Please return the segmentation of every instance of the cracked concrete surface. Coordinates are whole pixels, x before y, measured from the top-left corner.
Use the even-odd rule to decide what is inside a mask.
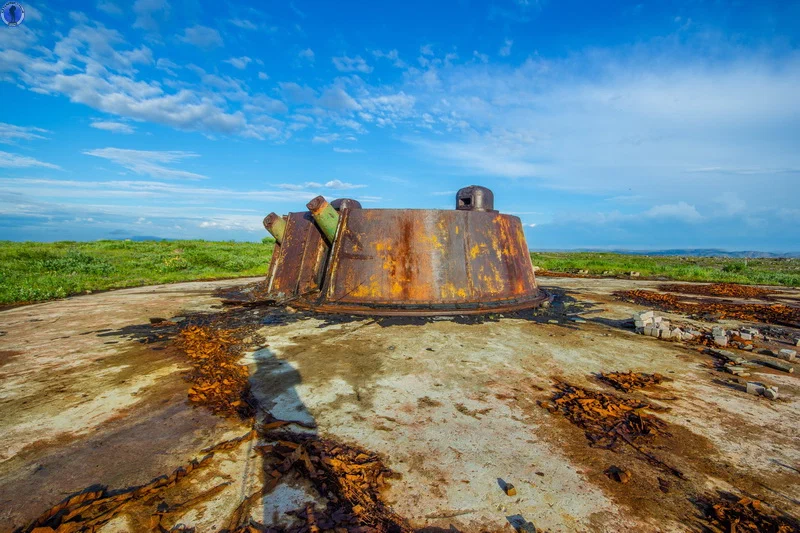
[[[250,368],[253,391],[263,407],[278,418],[317,424],[316,432],[378,452],[399,476],[384,494],[386,501],[417,528],[434,527],[473,531],[502,529],[515,514],[549,531],[696,531],[697,512],[689,498],[702,491],[725,490],[752,494],[787,511],[800,509],[800,387],[798,377],[758,368],[753,377],[780,385],[781,399],[773,403],[718,383],[728,377],[708,366],[710,358],[688,345],[638,336],[623,322],[641,307],[612,299],[613,290],[655,286],[655,282],[599,279],[541,278],[539,283],[560,295],[556,306],[545,315],[467,323],[451,320],[412,322],[359,318],[334,324],[316,316],[265,325],[259,330],[267,345],[243,358]],[[249,430],[239,421],[219,418],[186,403],[185,364],[175,348],[136,343],[135,328],[149,328],[149,317],[174,317],[193,311],[216,312],[213,290],[255,280],[236,280],[177,284],[101,293],[0,311],[0,421],[0,532],[23,524],[69,494],[97,482],[115,488],[146,482],[200,455],[203,448]],[[660,372],[671,380],[655,389],[634,394],[670,410],[657,415],[669,424],[671,434],[655,452],[686,474],[687,480],[668,479],[669,492],[659,491],[659,480],[669,476],[632,453],[590,448],[582,431],[536,403],[550,398],[554,378],[596,390],[611,391],[592,377],[595,372],[618,371]],[[227,482],[217,496],[186,511],[179,520],[207,532],[223,527],[233,508],[260,483],[261,462],[250,442],[223,454],[171,497],[186,498]],[[265,498],[252,517],[271,523],[286,523],[284,512],[315,498],[300,481],[288,480]],[[136,531],[144,518],[134,510],[105,525],[103,531]],[[613,463],[633,471],[633,481],[623,486],[602,474]],[[515,484],[518,495],[509,498],[498,487],[498,478]],[[567,317],[580,312],[586,323],[574,323]]]

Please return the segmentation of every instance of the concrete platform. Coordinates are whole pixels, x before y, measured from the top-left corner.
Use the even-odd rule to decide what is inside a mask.
[[[613,299],[614,290],[655,287],[657,282],[604,279],[539,278],[540,285],[558,295],[554,308],[522,318],[494,318],[483,321],[375,319],[361,317],[340,321],[302,315],[260,327],[266,346],[246,355],[253,390],[262,407],[278,418],[317,425],[315,432],[380,453],[388,466],[400,474],[383,497],[416,528],[455,528],[460,531],[510,530],[509,518],[518,515],[545,531],[701,531],[693,496],[718,490],[751,495],[797,516],[800,503],[800,385],[797,375],[756,368],[751,379],[778,385],[782,397],[776,401],[750,395],[731,385],[694,346],[636,335],[626,321],[639,307]],[[140,484],[203,455],[201,449],[247,432],[250,426],[189,405],[182,373],[188,368],[175,346],[152,338],[151,317],[171,318],[195,311],[218,312],[215,290],[256,280],[238,280],[176,284],[114,291],[0,311],[0,532],[25,524],[68,495],[97,483],[119,488]],[[670,435],[654,453],[685,474],[686,480],[671,478],[631,450],[618,452],[590,447],[583,431],[537,404],[552,397],[554,378],[595,390],[614,392],[592,377],[596,372],[626,371],[659,372],[671,380],[654,389],[633,394],[670,410],[657,415],[669,424]],[[183,502],[227,482],[213,497],[195,502],[178,520],[201,531],[219,531],[240,502],[262,482],[261,458],[250,441],[214,457],[212,465],[166,496]],[[266,523],[287,524],[286,512],[316,498],[303,480],[288,480],[263,499],[252,517]],[[103,527],[102,531],[141,531],[150,512],[135,505]],[[602,474],[612,464],[632,471],[632,481],[623,485]],[[498,479],[515,484],[518,494],[510,498],[499,488]],[[797,301],[800,291],[786,289],[785,298]],[[579,314],[585,323],[571,320]]]

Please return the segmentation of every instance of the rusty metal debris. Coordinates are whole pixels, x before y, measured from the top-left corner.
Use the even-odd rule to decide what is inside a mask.
[[[257,438],[269,444],[262,444],[254,448],[265,457],[264,483],[261,488],[248,496],[233,510],[221,532],[302,533],[329,531],[344,533],[409,533],[413,530],[404,519],[392,511],[382,500],[381,493],[389,479],[395,475],[376,455],[358,447],[312,435],[274,430],[290,423],[283,421],[273,421],[238,437],[205,449],[206,455],[177,469],[171,475],[159,477],[147,484],[111,492],[105,487],[87,489],[66,499],[45,512],[27,526],[17,529],[15,533],[57,533],[92,532],[127,510],[128,505],[143,504],[150,509],[150,531],[193,533],[195,529],[178,524],[168,529],[170,515],[185,512],[197,503],[210,500],[230,483],[226,481],[199,495],[179,503],[169,504],[160,493],[178,484],[198,469],[208,465],[216,453],[236,448],[244,442]],[[308,479],[327,505],[319,508],[310,504],[286,514],[297,518],[294,525],[286,527],[267,526],[249,519],[251,509],[276,487],[282,477],[290,472]]]
[[[257,433],[251,432],[240,437],[220,443],[205,450],[206,454],[199,460],[194,459],[185,465],[177,468],[171,474],[158,477],[147,484],[111,491],[106,487],[93,486],[71,496],[46,511],[27,526],[16,529],[14,533],[55,533],[92,532],[98,529],[125,510],[127,506],[140,501],[153,498],[163,491],[176,485],[199,469],[208,465],[216,452],[232,448],[242,442],[254,438]],[[179,506],[172,506],[171,513],[190,506],[185,503]],[[166,508],[161,514],[166,514]]]
[[[614,450],[618,448],[620,442],[627,444],[651,463],[680,478],[684,478],[683,473],[677,469],[668,465],[644,448],[639,442],[646,444],[658,436],[668,437],[667,424],[647,411],[662,411],[667,410],[639,400],[620,397],[577,387],[557,380],[554,385],[556,391],[549,402],[539,402],[540,406],[545,408],[552,413],[560,413],[571,422],[585,431],[585,435],[591,446],[600,447]]]
[[[614,387],[625,392],[629,392],[632,390],[644,388],[650,385],[656,385],[662,383],[665,378],[660,374],[656,373],[652,374],[629,372],[619,372],[599,373],[598,379],[610,384]]]
[[[587,439],[595,446],[614,448],[622,435],[631,440],[650,437],[659,434],[666,434],[666,424],[658,418],[645,412],[645,410],[663,410],[640,400],[619,397],[614,395],[592,391],[561,382],[555,384],[556,391],[550,402],[540,404],[551,412],[560,412],[573,423],[585,430]]]
[[[248,368],[237,363],[241,355],[241,347],[236,335],[241,333],[234,329],[225,329],[208,326],[190,325],[180,331],[178,344],[188,357],[193,367],[187,378],[192,384],[188,391],[188,395],[191,402],[207,406],[215,413],[225,415],[237,414],[245,419],[253,416],[255,403],[250,390]]]
[[[712,527],[708,528],[715,532],[758,533],[791,533],[800,531],[800,522],[787,515],[778,512],[758,500],[746,497],[739,497],[729,494],[724,494],[719,497],[705,496],[698,498],[698,506],[702,509],[706,523]]]
[[[274,445],[260,448],[261,452],[272,456],[279,461],[270,475],[277,478],[292,470],[309,479],[319,494],[327,499],[326,508],[318,509],[313,507],[305,509],[308,529],[298,528],[297,533],[304,531],[328,531],[340,528],[350,532],[403,533],[412,531],[406,520],[395,513],[383,502],[380,493],[394,473],[384,465],[379,457],[358,447],[305,434],[289,433],[278,436],[280,440]]]
[[[494,210],[492,192],[485,188],[472,185],[457,192],[455,210],[364,209],[355,201],[343,198],[329,204],[321,195],[307,204],[309,211],[290,213],[284,218],[272,213],[263,222],[277,240],[263,296],[267,300],[322,312],[386,316],[409,315],[425,316],[478,314],[536,307],[548,298],[538,289],[522,225],[518,217],[502,214]]]
[[[703,300],[692,298],[679,297],[673,294],[665,294],[646,290],[635,289],[626,291],[619,291],[614,293],[618,298],[642,305],[657,307],[662,310],[675,311],[690,315],[701,316],[713,316],[723,319],[749,320],[754,321],[800,327],[800,308],[779,304],[753,304],[733,303],[722,300]]]
[[[778,291],[745,285],[729,283],[716,283],[707,285],[699,284],[663,284],[658,287],[659,291],[709,296],[742,298],[762,298],[769,295],[776,294]]]

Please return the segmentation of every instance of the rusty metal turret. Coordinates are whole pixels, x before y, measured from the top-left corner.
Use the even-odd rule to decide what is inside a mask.
[[[341,199],[328,203],[321,195],[308,203],[308,211],[288,214],[282,231],[274,213],[265,219],[265,226],[277,240],[267,281],[269,298],[322,312],[380,315],[453,315],[495,312],[535,307],[548,298],[537,286],[521,221],[515,216],[502,214],[495,210],[493,193],[485,187],[471,186],[457,191],[455,210],[391,209],[365,209],[355,200]]]

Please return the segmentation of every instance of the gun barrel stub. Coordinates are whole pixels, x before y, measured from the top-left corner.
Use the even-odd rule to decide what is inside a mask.
[[[327,202],[323,196],[317,196],[306,205],[320,229],[328,242],[332,244],[334,240],[339,221],[339,215],[333,207]]]
[[[284,238],[286,226],[285,220],[280,216],[273,212],[266,216],[263,222],[265,228],[275,239],[278,244],[281,244]]]

